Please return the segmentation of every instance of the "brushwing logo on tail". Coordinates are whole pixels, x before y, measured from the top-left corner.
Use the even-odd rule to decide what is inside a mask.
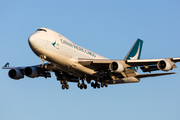
[[[131,60],[137,60],[140,52],[139,53],[140,49],[140,42],[139,45],[137,52],[134,57],[130,57]]]
[[[137,40],[132,47],[126,56],[124,60],[135,60],[140,59],[141,52],[142,48],[143,42],[141,39],[137,39]],[[130,68],[137,72],[138,68],[139,67],[132,67]]]
[[[134,57],[130,57],[131,60],[137,60],[139,56],[140,46],[140,42],[138,48],[137,52]],[[134,67],[134,69],[137,73],[138,68],[136,67]],[[132,67],[132,69],[133,69],[133,68]]]

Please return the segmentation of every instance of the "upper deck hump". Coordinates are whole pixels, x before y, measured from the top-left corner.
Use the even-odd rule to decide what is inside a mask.
[[[47,33],[49,33],[54,36],[58,39],[62,39],[67,41],[69,41],[67,42],[74,43],[62,35],[57,32],[47,28],[42,27],[38,29],[43,29],[47,31]]]

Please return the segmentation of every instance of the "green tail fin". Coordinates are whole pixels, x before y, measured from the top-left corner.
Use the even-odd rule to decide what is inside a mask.
[[[142,48],[143,42],[142,40],[138,38],[128,53],[124,59],[125,60],[135,60],[140,59],[141,52]],[[138,68],[136,67],[134,67],[130,68],[137,72]]]
[[[5,67],[9,67],[9,62],[8,62],[3,66]]]

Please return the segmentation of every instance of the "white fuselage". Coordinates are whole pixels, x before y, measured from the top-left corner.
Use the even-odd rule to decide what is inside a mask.
[[[34,53],[39,57],[44,59],[54,64],[58,69],[71,74],[77,77],[88,79],[98,80],[99,73],[98,72],[94,70],[84,66],[79,63],[78,64],[78,59],[103,59],[110,60],[91,51],[77,45],[72,42],[60,34],[52,30],[45,28],[40,28],[33,34],[29,37],[29,44]],[[139,79],[138,79],[134,77],[129,77],[127,78],[118,79],[114,78],[112,79],[114,80],[108,81],[108,84],[130,83],[135,82],[139,82]],[[42,31],[40,30],[43,29]]]
[[[45,59],[50,62],[55,63],[61,69],[76,76],[79,76],[84,77],[84,75],[91,75],[95,73],[95,71],[86,67],[85,67],[78,63],[78,59],[80,58],[91,59],[108,59],[95,53],[77,45],[72,42],[60,34],[56,32],[46,28],[41,28],[46,30],[46,32],[44,31],[37,31],[29,37],[29,44],[34,53],[38,56],[45,56]]]
[[[100,82],[102,87],[105,85],[106,87],[110,84],[130,83],[139,82],[141,78],[159,76],[164,75],[175,74],[174,72],[170,73],[141,74],[138,75],[136,67],[141,66],[143,72],[159,70],[167,71],[171,70],[177,66],[173,63],[180,62],[180,58],[153,59],[138,60],[140,56],[143,41],[138,38],[126,56],[124,60],[110,60],[91,51],[77,45],[72,42],[60,34],[52,30],[45,28],[39,28],[35,33],[30,36],[28,41],[30,46],[32,50],[36,55],[42,59],[42,64],[33,66],[21,67],[9,67],[9,63],[6,63],[3,69],[11,69],[8,74],[10,78],[18,80],[25,76],[33,78],[37,77],[42,76],[46,78],[51,76],[50,72],[54,72],[58,80],[60,80],[64,90],[65,85],[67,90],[68,88],[67,81],[74,82],[78,82],[78,87],[81,86],[80,88],[84,87],[86,90],[87,86],[83,84],[85,79],[89,83],[91,83],[91,80],[95,80],[95,84],[92,83],[91,86],[95,88],[100,87],[98,82]],[[45,60],[51,62],[43,64]],[[82,80],[82,84],[79,83],[80,80]]]

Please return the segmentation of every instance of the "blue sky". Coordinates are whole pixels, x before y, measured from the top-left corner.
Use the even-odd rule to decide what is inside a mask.
[[[106,0],[79,0],[75,1],[69,0],[64,1],[60,0],[32,0],[26,1],[22,0],[14,1],[2,0],[0,10],[0,42],[0,53],[1,57],[0,64],[2,67],[6,62],[10,62],[10,66],[23,66],[40,64],[41,60],[32,52],[28,44],[28,37],[40,27],[45,27],[54,30],[63,35],[75,43],[105,57],[112,59],[123,59],[137,38],[144,40],[144,43],[141,58],[157,58],[180,57],[179,53],[180,35],[179,33],[180,29],[180,2],[177,0],[169,1],[171,0],[127,0],[129,1],[114,0],[110,1]],[[69,83],[71,89],[63,91],[59,83],[56,79],[54,73],[50,79],[40,78],[31,79],[26,77],[20,81],[13,80],[8,77],[8,70],[4,70],[0,69],[0,120],[51,120],[56,120],[63,119],[70,120],[74,119],[85,120],[100,119],[107,120],[111,119],[138,120],[144,119],[149,120],[167,120],[171,119],[176,120],[180,120],[180,94],[180,83],[179,79],[180,75],[180,64],[176,63],[179,68],[174,69],[178,74],[174,75],[142,79],[139,83],[131,84],[112,85],[107,88],[98,89],[94,89],[89,86],[87,90],[80,90],[75,83]]]

